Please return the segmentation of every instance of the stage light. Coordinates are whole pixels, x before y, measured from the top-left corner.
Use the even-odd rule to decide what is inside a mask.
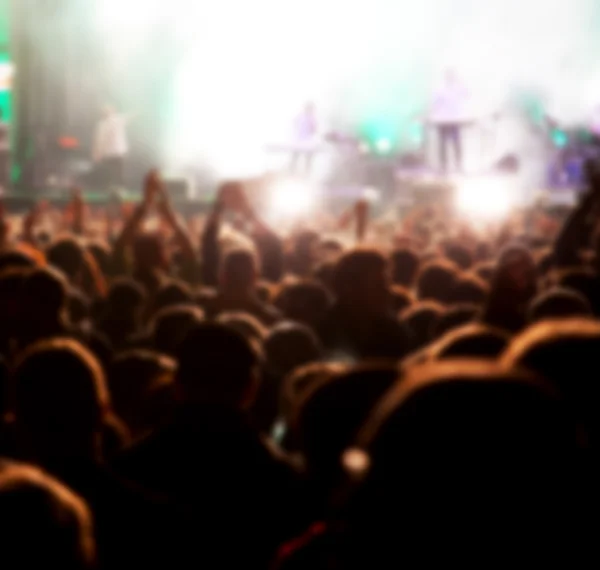
[[[496,220],[506,217],[511,211],[515,205],[515,194],[510,181],[501,177],[487,177],[465,180],[457,185],[455,195],[455,207],[460,214],[469,218],[474,222]]]
[[[381,192],[377,189],[372,187],[368,187],[363,190],[362,195],[363,199],[372,204],[380,202],[381,198]]]
[[[288,220],[305,216],[310,213],[316,203],[316,196],[315,189],[311,184],[296,180],[285,180],[275,183],[272,187],[270,193],[269,216],[272,220]]]
[[[552,133],[552,140],[555,146],[559,148],[562,148],[566,147],[569,141],[568,135],[563,131],[556,128]]]
[[[375,145],[378,152],[382,153],[386,153],[390,151],[392,147],[392,144],[390,140],[386,138],[382,138],[377,140]]]

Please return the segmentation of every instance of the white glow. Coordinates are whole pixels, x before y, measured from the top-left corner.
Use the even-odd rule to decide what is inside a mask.
[[[309,214],[316,205],[316,197],[315,188],[309,184],[295,180],[284,180],[273,185],[270,191],[270,197],[269,212],[271,220],[288,220],[301,218]]]
[[[466,179],[458,184],[455,195],[455,205],[458,212],[463,216],[468,218],[473,222],[497,220],[507,217],[516,204],[514,190],[511,186],[510,178],[496,177],[478,177],[471,179]]]
[[[177,29],[178,59],[163,80],[171,86],[168,134],[164,143],[167,161],[175,167],[190,163],[209,165],[221,176],[231,176],[241,171],[260,170],[265,161],[265,146],[289,143],[289,131],[295,114],[307,99],[314,100],[325,121],[324,131],[337,126],[326,123],[332,112],[350,135],[369,122],[392,123],[392,130],[399,115],[423,116],[436,85],[448,66],[456,67],[473,96],[473,116],[511,106],[513,94],[533,93],[549,106],[560,121],[585,121],[591,109],[600,102],[599,52],[600,3],[596,0],[427,0],[403,3],[396,0],[251,0],[221,0],[217,2],[191,0],[94,0],[100,25],[107,31],[106,49],[128,70],[128,53],[148,53],[147,67],[171,47],[161,44],[161,30]],[[497,154],[514,151],[511,140]],[[145,38],[154,38],[149,46]]]

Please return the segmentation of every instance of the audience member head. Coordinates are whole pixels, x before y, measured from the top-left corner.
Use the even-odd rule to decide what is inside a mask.
[[[469,249],[455,242],[454,242],[444,244],[444,256],[456,265],[460,270],[467,271],[473,266],[473,256]]]
[[[143,311],[147,296],[142,286],[132,279],[128,278],[121,278],[114,281],[111,285],[108,294],[108,309],[111,315],[118,317],[120,321],[128,320],[132,320],[136,321],[140,319]]]
[[[378,314],[384,313],[390,308],[389,297],[389,290],[390,282],[388,261],[379,251],[367,249],[355,249],[343,255],[339,260],[336,266],[334,278],[334,291],[338,303],[351,313]]]
[[[527,306],[537,293],[537,277],[535,265],[531,254],[524,248],[520,246],[510,246],[505,249],[501,255],[493,278],[491,288],[483,313],[483,320],[488,324],[515,333],[522,329],[525,324]]]
[[[25,350],[18,358],[13,374],[17,433],[25,448],[31,456],[42,462],[73,458],[100,459],[102,423],[110,410],[109,396],[102,368],[94,356],[75,340],[57,338],[38,342]]]
[[[53,568],[64,570],[90,570],[95,567],[96,548],[90,511],[84,501],[61,483],[38,469],[31,466],[9,462],[0,462],[0,527],[2,531],[2,562],[5,567],[18,569]]]
[[[527,314],[527,319],[529,323],[533,323],[547,319],[553,319],[573,317],[581,317],[592,316],[592,310],[589,302],[584,296],[574,291],[564,288],[556,287],[548,290],[542,293],[533,299],[529,306]]]
[[[432,540],[443,547],[443,560],[476,562],[482,552],[496,551],[511,559],[550,559],[548,538],[564,541],[564,533],[573,522],[564,520],[564,510],[572,502],[572,483],[563,477],[564,463],[572,461],[575,443],[573,426],[559,397],[552,389],[524,372],[507,371],[493,362],[453,361],[417,366],[391,388],[378,403],[357,440],[357,448],[344,454],[344,463],[358,485],[345,508],[347,531],[344,554],[357,568],[368,559],[377,567],[390,565],[413,556],[426,563],[440,561],[440,552],[426,549]],[[403,536],[405,547],[399,552],[394,537]],[[472,552],[474,536],[478,545],[477,554]]]
[[[75,239],[69,238],[61,238],[49,247],[46,253],[47,259],[49,263],[61,271],[69,280],[73,284],[80,285],[83,277],[84,265],[84,249]]]
[[[286,422],[290,422],[297,412],[297,409],[303,400],[306,394],[316,386],[324,382],[328,378],[347,370],[347,366],[340,363],[326,362],[314,362],[298,368],[292,371],[285,379],[281,387],[280,402],[280,415]]]
[[[423,301],[436,301],[442,303],[447,303],[451,301],[450,296],[457,279],[457,272],[454,266],[448,262],[438,260],[429,263],[422,267],[417,278],[417,282],[416,286],[418,298]]]
[[[413,305],[400,314],[401,320],[405,322],[412,334],[414,346],[415,349],[421,348],[427,344],[432,340],[432,336],[437,324],[445,312],[444,306],[433,301],[426,301],[424,302],[419,302]]]
[[[573,268],[560,271],[556,279],[556,284],[560,287],[566,288],[572,290],[581,294],[589,301],[596,316],[600,316],[600,292],[597,285],[598,281],[598,276],[594,270],[587,268]]]
[[[332,299],[327,289],[318,282],[306,280],[284,286],[278,295],[275,301],[275,306],[282,311],[286,318],[314,327],[318,324],[332,304]]]
[[[179,366],[176,376],[176,388],[182,404],[192,407],[199,405],[208,405],[232,409],[239,409],[247,407],[253,402],[258,384],[258,369],[260,362],[260,357],[256,347],[239,333],[222,324],[205,323],[196,326],[190,330],[179,348],[177,358]]]
[[[126,424],[134,438],[140,437],[158,427],[168,416],[172,410],[174,402],[173,381],[177,363],[169,357],[145,350],[134,350],[124,352],[117,356],[111,364],[108,373],[108,380],[114,411]]]
[[[322,355],[322,348],[319,340],[313,330],[304,325],[292,322],[283,322],[273,327],[264,342],[265,364],[265,370],[269,375],[281,378],[300,366],[319,360]]]
[[[259,273],[257,257],[252,251],[245,249],[238,249],[229,252],[223,261],[220,273],[220,290],[227,295],[240,296],[246,296],[254,292],[256,287]]]
[[[10,269],[34,269],[37,264],[33,258],[25,253],[17,250],[8,250],[0,253],[0,272]]]
[[[158,312],[169,307],[177,305],[192,305],[194,301],[193,295],[190,287],[184,282],[173,280],[162,285],[157,292],[154,298],[154,311]]]
[[[475,320],[480,310],[478,306],[467,304],[458,304],[450,307],[440,318],[433,328],[432,335],[432,339],[435,340],[440,338],[444,335],[459,327],[466,325]]]
[[[495,359],[506,349],[511,337],[504,331],[498,330],[479,323],[472,323],[458,328],[446,334],[431,349],[432,358],[438,360],[450,358],[486,358]]]
[[[189,331],[204,320],[204,312],[198,307],[187,305],[170,306],[158,312],[154,319],[152,329],[152,347],[159,352],[172,356],[176,355],[179,346],[186,336]]]
[[[68,317],[68,283],[62,274],[50,268],[39,268],[29,273],[22,284],[21,295],[21,310],[23,330],[25,338],[35,340],[36,336],[52,334],[58,334],[62,326],[66,325]]]
[[[474,275],[469,275],[458,278],[450,294],[450,302],[459,304],[464,303],[476,305],[480,305],[484,303],[489,293],[489,285],[482,279]]]
[[[576,418],[581,421],[587,430],[595,448],[600,441],[600,384],[597,380],[600,376],[600,323],[591,319],[575,318],[543,321],[530,327],[514,339],[503,356],[502,362],[507,367],[523,366],[535,371],[556,385],[566,397]]]
[[[336,269],[339,258],[338,258],[322,262],[316,267],[313,273],[314,279],[326,287],[328,291],[334,291],[334,282]]]
[[[302,400],[298,403],[297,414],[293,422],[293,429],[296,433],[308,470],[312,477],[328,486],[337,482],[341,472],[341,456],[345,449],[352,444],[364,422],[368,418],[372,408],[395,383],[399,375],[398,369],[394,366],[370,364],[356,367],[338,374],[324,377],[321,381],[305,391]]]
[[[418,253],[408,248],[400,248],[393,251],[391,256],[392,274],[392,279],[393,283],[409,288],[413,286],[414,282],[419,270],[420,260]]]
[[[244,312],[226,312],[221,314],[217,318],[217,322],[226,326],[239,333],[252,343],[261,346],[268,334],[268,329],[256,317]]]

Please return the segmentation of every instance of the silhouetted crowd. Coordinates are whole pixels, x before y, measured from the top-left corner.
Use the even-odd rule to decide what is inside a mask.
[[[147,175],[140,204],[93,209],[76,190],[64,212],[41,203],[21,220],[0,212],[0,457],[0,568],[57,570],[170,568],[314,570],[452,567],[598,567],[597,464],[600,430],[600,178],[591,168],[577,207],[553,214],[533,207],[492,225],[458,219],[435,205],[417,207],[399,224],[369,218],[369,204],[360,201],[338,220],[324,218],[284,234],[263,221],[241,182],[223,183],[211,211],[202,219],[185,220],[175,212],[157,172]]]

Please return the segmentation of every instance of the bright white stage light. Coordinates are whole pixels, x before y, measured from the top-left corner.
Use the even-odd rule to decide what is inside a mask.
[[[499,177],[488,177],[484,178],[476,178],[465,180],[459,183],[456,189],[455,204],[459,213],[475,222],[501,219],[507,216],[515,206],[515,196],[510,181]]]
[[[274,184],[271,190],[269,209],[271,219],[288,219],[301,217],[309,214],[316,204],[316,200],[315,189],[309,184],[293,180],[287,180]]]

